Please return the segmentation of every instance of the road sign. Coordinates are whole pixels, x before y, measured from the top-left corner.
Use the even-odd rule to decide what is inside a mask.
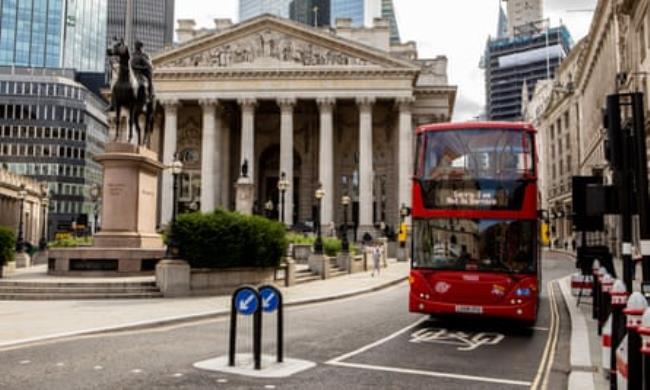
[[[259,291],[262,302],[262,308],[265,312],[269,313],[274,311],[278,308],[279,304],[280,298],[278,294],[274,288],[268,287],[262,287]]]
[[[258,308],[259,303],[256,292],[254,290],[247,288],[241,290],[236,294],[235,299],[235,307],[238,312],[243,315],[251,315],[255,313]]]

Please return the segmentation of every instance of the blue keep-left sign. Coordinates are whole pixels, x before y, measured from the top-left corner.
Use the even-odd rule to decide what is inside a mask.
[[[235,299],[235,307],[238,312],[243,315],[250,315],[256,312],[258,308],[259,304],[256,292],[250,288],[246,288],[241,290],[236,294]]]
[[[262,287],[259,292],[260,293],[260,297],[262,301],[262,309],[266,312],[271,312],[275,311],[278,307],[280,300],[277,290],[271,287]]]

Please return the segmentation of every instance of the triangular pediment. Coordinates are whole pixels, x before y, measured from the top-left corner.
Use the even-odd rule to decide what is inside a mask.
[[[386,52],[292,21],[269,15],[265,15],[234,26],[225,31],[208,33],[197,37],[175,48],[159,54],[153,58],[155,69],[176,68],[274,69],[346,68],[420,70],[415,64],[391,56]]]

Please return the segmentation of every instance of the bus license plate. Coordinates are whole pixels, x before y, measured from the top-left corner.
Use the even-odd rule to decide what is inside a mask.
[[[482,314],[483,310],[481,306],[460,305],[456,305],[455,310],[458,313],[478,314]]]

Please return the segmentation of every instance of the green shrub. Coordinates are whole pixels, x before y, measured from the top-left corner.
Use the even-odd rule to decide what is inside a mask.
[[[242,267],[278,267],[288,244],[284,227],[279,222],[256,216],[244,216],[238,213],[218,210],[207,214],[198,213],[184,214],[178,217],[176,224],[171,229],[171,236],[178,246],[180,257],[188,262],[192,268],[208,268],[212,269]]]
[[[69,248],[87,246],[92,246],[93,242],[92,237],[89,236],[85,237],[75,237],[52,241],[48,243],[48,248]]]
[[[8,262],[13,260],[15,251],[16,241],[16,237],[14,231],[8,227],[0,226],[0,267]]]
[[[299,233],[291,232],[287,234],[287,239],[290,244],[309,245],[313,245],[315,241],[315,237],[312,235],[307,235]]]
[[[342,248],[342,244],[340,240],[336,238],[324,238],[323,241],[323,247],[325,255],[332,257],[337,255],[341,250]]]

